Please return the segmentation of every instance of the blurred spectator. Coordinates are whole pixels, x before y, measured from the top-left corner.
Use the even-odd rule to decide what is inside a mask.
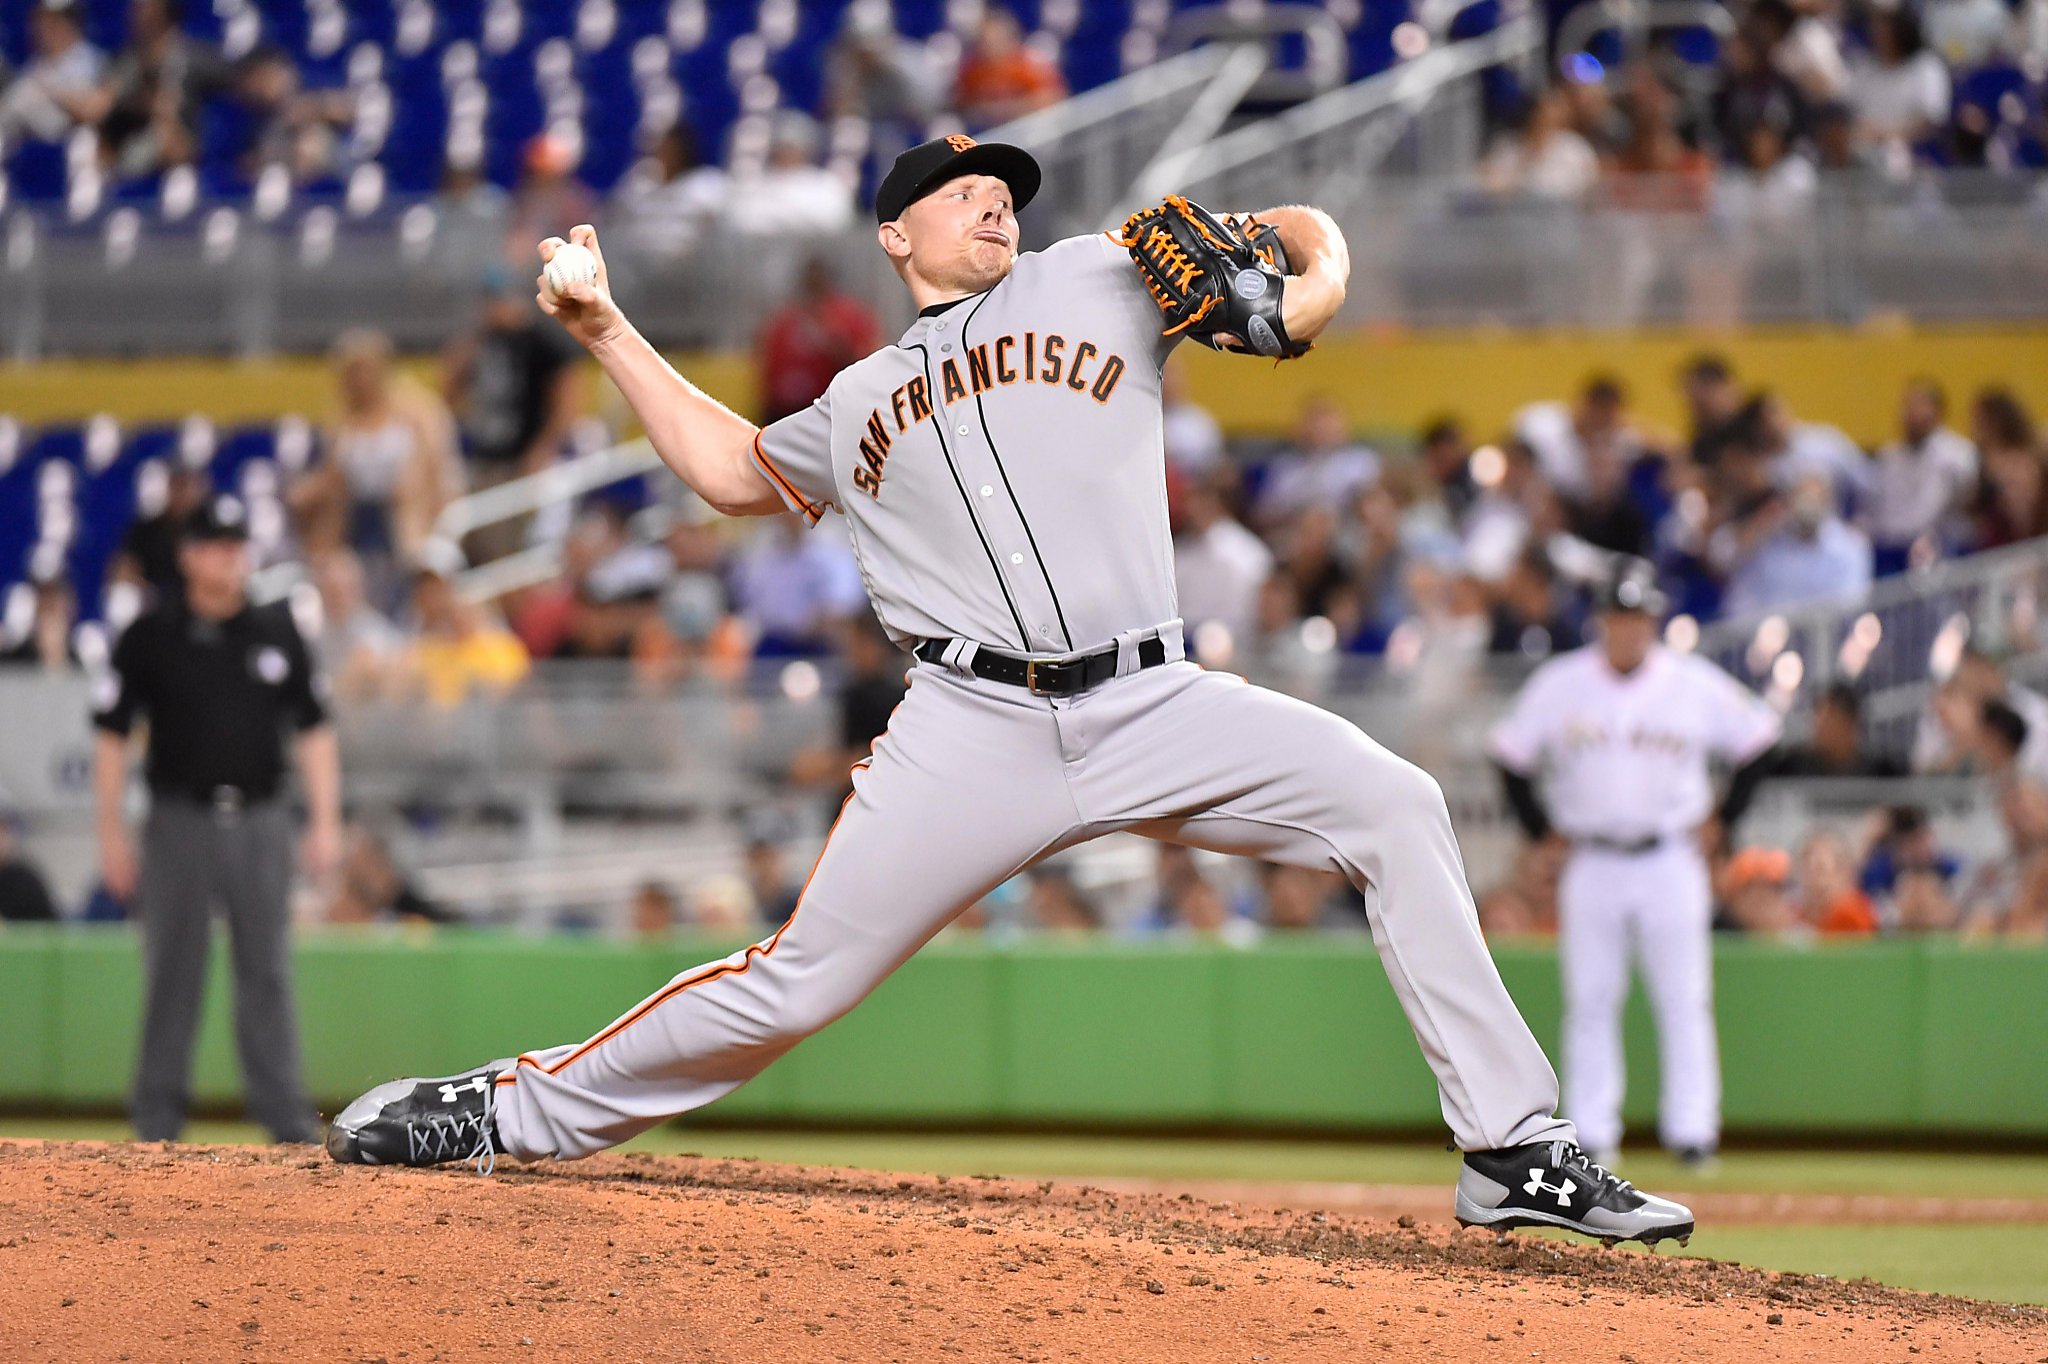
[[[1977,495],[1975,544],[1980,548],[1992,548],[2048,533],[2048,469],[2030,416],[2009,389],[1994,386],[1979,393],[1972,405],[1972,433],[1981,458],[1981,479]]]
[[[1680,373],[1680,385],[1690,419],[1689,450],[1691,461],[1702,468],[1710,469],[1716,464],[1722,447],[1733,435],[1744,406],[1744,400],[1729,362],[1719,354],[1708,352],[1694,356]]]
[[[1178,844],[1158,844],[1157,881],[1160,897],[1136,925],[1140,932],[1219,939],[1233,945],[1247,945],[1257,939],[1260,930],[1247,905],[1232,902],[1202,869],[1192,851]]]
[[[76,592],[60,570],[37,578],[30,589],[33,609],[18,638],[13,633],[13,621],[0,621],[0,666],[25,666],[53,672],[68,671],[79,663],[76,641],[77,609]]]
[[[1726,861],[1715,878],[1720,910],[1713,921],[1715,930],[1773,937],[1789,936],[1803,927],[1787,889],[1791,859],[1782,851],[1753,846],[1740,851]]]
[[[551,236],[566,238],[573,227],[595,220],[598,203],[588,187],[574,175],[578,150],[563,136],[549,130],[535,135],[523,147],[521,177],[513,191],[511,213],[504,250],[508,266],[530,278],[538,273],[537,244]]]
[[[357,823],[346,830],[338,881],[324,917],[335,925],[401,922],[439,924],[460,922],[458,917],[421,894],[399,867],[385,839]]]
[[[872,614],[854,618],[843,631],[844,675],[836,700],[836,743],[802,750],[792,761],[791,779],[800,785],[829,786],[834,806],[850,787],[850,770],[870,752],[876,739],[883,734],[905,691],[906,656],[891,643]]]
[[[0,809],[0,922],[54,922],[60,919],[46,881],[39,869],[22,855],[20,844],[21,829],[19,819],[12,810]]]
[[[787,869],[785,853],[780,843],[766,838],[755,837],[749,840],[745,852],[746,878],[758,919],[767,924],[781,924],[794,915],[803,886],[791,879]]]
[[[806,408],[821,395],[841,369],[875,351],[882,343],[881,327],[873,311],[864,302],[839,288],[828,260],[817,256],[805,263],[797,295],[769,316],[756,340],[757,376],[763,405],[762,426]]]
[[[180,14],[176,0],[133,0],[129,10],[129,42],[105,69],[100,87],[85,103],[82,120],[98,125],[103,158],[115,176],[125,179],[144,178],[168,167],[193,163],[198,152],[198,123],[202,101],[229,88],[232,70],[214,49],[187,36],[179,26]]]
[[[0,149],[7,149],[19,140],[59,142],[78,122],[91,120],[96,106],[95,95],[105,63],[105,55],[83,38],[76,0],[41,0],[31,18],[32,57],[10,84],[0,77]]]
[[[1757,130],[1774,132],[1783,144],[1797,137],[1804,123],[1805,102],[1796,85],[1775,67],[1753,31],[1745,28],[1729,35],[1725,42],[1720,79],[1713,94],[1711,121],[1723,158],[1733,161],[1745,157]]]
[[[1314,394],[1306,400],[1297,423],[1294,445],[1269,461],[1255,501],[1255,522],[1269,531],[1287,523],[1312,506],[1333,509],[1350,506],[1358,493],[1380,477],[1380,462],[1376,453],[1352,439],[1345,410],[1328,394]]]
[[[1626,72],[1623,106],[1629,121],[1629,135],[1610,162],[1606,191],[1608,201],[1624,209],[1651,212],[1696,212],[1705,206],[1714,171],[1713,161],[1684,138],[1680,126],[1681,106],[1677,95],[1648,62],[1638,62]],[[1751,147],[1746,143],[1741,151],[1747,157]]]
[[[941,81],[924,46],[899,34],[888,4],[854,4],[846,10],[839,33],[825,56],[824,109],[831,118],[858,117],[870,125],[870,146],[880,164],[887,164],[902,151],[924,139],[924,129],[937,113]]]
[[[1839,835],[1823,832],[1810,836],[1798,853],[1795,910],[1798,920],[1822,936],[1868,936],[1879,931],[1877,913],[1868,895],[1857,886],[1855,861],[1847,844]]]
[[[1544,479],[1567,501],[1595,496],[1607,496],[1627,478],[1642,450],[1627,411],[1627,393],[1618,378],[1600,373],[1587,380],[1575,406],[1556,401],[1535,403],[1522,408],[1514,417],[1515,434],[1535,456]]]
[[[210,484],[204,471],[173,460],[166,473],[162,503],[154,512],[142,515],[127,528],[108,574],[112,581],[133,583],[145,588],[154,600],[175,600],[184,594],[178,548],[184,524],[205,499]]]
[[[713,933],[736,933],[753,930],[758,920],[753,900],[743,879],[729,874],[719,874],[703,878],[693,885],[690,892],[687,914],[688,921],[694,928]]]
[[[408,657],[409,682],[432,704],[448,710],[474,697],[502,696],[523,680],[530,668],[529,656],[514,635],[490,618],[481,606],[460,599],[449,580],[435,570],[422,570],[414,579],[413,598],[416,632]]]
[[[1559,88],[1564,96],[1569,127],[1585,140],[1599,158],[1605,159],[1618,151],[1628,135],[1628,120],[1614,103],[1602,71],[1591,79],[1582,79],[1568,69]]]
[[[1857,121],[1856,139],[1888,162],[1902,167],[1912,159],[1914,147],[1929,141],[1950,116],[1951,86],[1948,71],[1939,56],[1925,47],[1919,19],[1909,7],[1894,8],[1872,8],[1867,19],[1871,49],[1867,58],[1857,63],[1849,78],[1847,99]]]
[[[331,353],[338,401],[325,441],[326,458],[289,488],[287,500],[299,523],[301,540],[310,558],[320,558],[346,546],[360,556],[378,597],[387,599],[397,587],[397,572],[417,566],[437,519],[464,488],[454,420],[439,398],[396,368],[388,339],[372,330],[350,330],[335,341]]]
[[[727,227],[737,236],[772,238],[827,235],[848,227],[854,220],[853,188],[834,171],[818,165],[820,135],[816,122],[794,110],[777,114],[765,167],[757,176],[735,177],[726,212]]]
[[[866,613],[867,603],[859,569],[839,527],[822,527],[808,534],[800,518],[786,513],[764,521],[741,546],[732,564],[731,585],[735,608],[755,631],[755,654],[768,657],[816,656],[828,652],[836,630],[845,622]]]
[[[1776,775],[1795,777],[1893,777],[1905,775],[1905,767],[1889,754],[1869,751],[1864,744],[1861,697],[1850,683],[1832,683],[1816,702],[1810,734],[1804,744],[1786,746],[1774,771]]]
[[[1060,101],[1067,95],[1066,83],[1055,65],[1028,47],[1016,16],[997,4],[987,10],[971,47],[962,57],[954,88],[954,105],[972,131],[1007,122]]]
[[[1434,487],[1436,496],[1453,522],[1461,522],[1477,497],[1478,491],[1470,467],[1472,448],[1461,423],[1455,417],[1443,416],[1433,420],[1424,427],[1418,443],[1417,458]]]
[[[1513,439],[1498,447],[1484,447],[1474,452],[1471,462],[1472,475],[1478,494],[1463,517],[1460,533],[1464,563],[1481,581],[1496,582],[1505,577],[1526,546],[1542,544],[1564,528],[1564,511],[1554,489],[1543,477],[1535,455],[1524,440]]]
[[[1509,879],[1478,898],[1477,906],[1482,931],[1488,939],[1521,936],[1556,936],[1558,926],[1557,909],[1558,882],[1569,844],[1559,836],[1538,840],[1523,840],[1517,850]]]
[[[1187,479],[1204,478],[1228,459],[1222,429],[1213,416],[1189,396],[1185,359],[1177,355],[1168,361],[1162,375],[1163,429],[1165,455],[1169,470]]]
[[[1042,864],[1028,873],[1027,914],[1032,927],[1040,931],[1062,934],[1089,934],[1102,928],[1101,912],[1075,885],[1071,874],[1064,866]]]
[[[628,917],[632,937],[642,940],[661,940],[673,935],[682,920],[681,908],[671,888],[661,881],[649,880],[641,883],[634,891],[630,902]]]
[[[1548,556],[1541,549],[1529,548],[1517,557],[1512,568],[1492,594],[1489,651],[1537,660],[1574,647],[1581,643],[1585,622],[1575,600],[1564,591]]]
[[[1200,652],[1208,641],[1202,627],[1215,624],[1227,632],[1222,656],[1201,659],[1208,666],[1229,667],[1232,653],[1248,644],[1254,636],[1259,594],[1275,563],[1267,544],[1231,516],[1221,487],[1231,476],[1227,473],[1191,483],[1181,500],[1181,522],[1174,538],[1175,578],[1180,609],[1189,639]]]
[[[1885,813],[1882,829],[1866,858],[1859,877],[1859,887],[1874,900],[1889,907],[1888,919],[1901,932],[1944,931],[1955,927],[1959,916],[1949,890],[1960,870],[1960,859],[1939,847],[1924,811],[1914,807],[1895,807]]]
[[[452,158],[444,165],[434,205],[439,221],[435,239],[437,256],[452,278],[465,281],[506,273],[505,252],[511,216],[511,197],[482,173],[479,151],[476,157]]]
[[[1856,507],[1866,494],[1871,464],[1860,448],[1836,426],[1799,420],[1783,397],[1769,390],[1755,396],[1738,415],[1738,420],[1770,462],[1772,481],[1781,489],[1790,490],[1809,477],[1820,477],[1829,488],[1836,511]]]
[[[678,646],[678,676],[687,676],[701,664],[727,669],[745,649],[736,623],[730,615],[723,573],[724,547],[715,520],[680,516],[672,524],[664,541],[672,571],[662,595],[661,608],[666,627]]]
[[[1721,611],[1728,617],[1749,617],[1772,611],[1823,603],[1849,605],[1862,599],[1871,583],[1872,553],[1868,537],[1836,514],[1831,490],[1819,475],[1808,475],[1787,495],[1772,494],[1754,514],[1717,532],[1709,553],[1728,580]]]
[[[1520,129],[1499,134],[1477,170],[1480,187],[1496,197],[1551,202],[1573,202],[1584,196],[1598,180],[1601,166],[1592,146],[1570,126],[1571,109],[1562,91],[1550,87],[1535,96],[1524,113]]]
[[[1856,125],[1854,111],[1845,103],[1831,102],[1814,107],[1809,118],[1813,153],[1817,169],[1828,177],[1826,182],[1838,195],[1844,185],[1854,186],[1859,179],[1867,179],[1872,169],[1856,139]]]
[[[1848,70],[1842,54],[1840,36],[1826,19],[1813,12],[1803,12],[1787,0],[1757,0],[1750,8],[1745,26],[1760,50],[1766,53],[1775,69],[1793,83],[1807,101],[1816,103],[1841,98],[1848,82]]]
[[[1716,187],[1714,203],[1717,212],[1731,224],[1755,230],[1780,232],[1804,230],[1810,222],[1818,181],[1813,165],[1803,157],[1789,153],[1784,135],[1775,128],[1760,126],[1750,130],[1742,155],[1743,173],[1723,176]]]
[[[1950,676],[1937,684],[1916,727],[1912,756],[1914,772],[1970,772],[1979,761],[1983,748],[1982,726],[1985,704],[1994,700],[2010,708],[2027,724],[2027,739],[2021,754],[2021,766],[2038,780],[2048,781],[2048,697],[2007,680],[1998,664],[1978,648],[1964,647]]]
[[[1947,400],[1941,386],[1925,378],[1908,383],[1901,405],[1901,440],[1879,451],[1871,477],[1869,501],[1861,519],[1875,546],[1875,567],[1879,577],[1898,572],[1912,564],[1938,557],[1957,539],[1957,519],[1975,492],[1978,474],[1978,453],[1969,440],[1943,424]]]
[[[306,186],[334,179],[341,168],[344,137],[354,115],[354,100],[348,92],[334,90],[308,91],[303,87],[299,68],[285,49],[263,46],[242,60],[235,75],[234,94],[249,123],[247,143],[238,159],[241,176],[252,183],[264,168],[274,165],[286,167],[294,184]]]
[[[580,347],[533,305],[531,287],[504,268],[493,270],[478,325],[452,343],[444,358],[443,395],[459,420],[471,466],[471,484],[481,489],[546,467],[556,459],[586,402]]]
[[[731,179],[721,166],[701,164],[694,134],[687,124],[678,123],[660,135],[649,155],[623,180],[612,203],[617,225],[611,230],[640,253],[668,262],[684,257],[709,234],[727,208]]]
[[[367,601],[361,560],[343,548],[313,561],[312,570],[321,605],[321,631],[311,640],[316,657],[337,698],[348,702],[384,697],[395,686],[404,651],[404,639],[394,624]]]
[[[1263,863],[1260,869],[1264,895],[1262,922],[1268,931],[1285,932],[1356,928],[1363,926],[1362,918],[1346,913],[1339,904],[1339,891],[1347,882],[1335,871]]]

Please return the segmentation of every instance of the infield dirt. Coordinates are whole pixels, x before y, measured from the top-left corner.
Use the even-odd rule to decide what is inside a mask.
[[[1524,1361],[2040,1361],[2048,1357],[2048,1313],[1700,1261],[1465,1232],[1408,1216],[1386,1219],[1001,1179],[911,1177],[633,1154],[536,1169],[390,1171],[337,1167],[312,1148],[223,1148],[0,1142],[0,1352],[7,1364],[131,1361],[774,1361],[791,1364],[831,1361]]]

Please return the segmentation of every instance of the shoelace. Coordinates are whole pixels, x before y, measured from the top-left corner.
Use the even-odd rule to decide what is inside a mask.
[[[495,1076],[489,1074],[482,1096],[482,1111],[479,1123],[477,1145],[467,1158],[479,1176],[488,1176],[494,1173],[497,1155],[494,1142]]]
[[[1559,1166],[1582,1170],[1604,1190],[1610,1188],[1618,1192],[1635,1193],[1635,1189],[1631,1182],[1621,1178],[1597,1163],[1578,1144],[1559,1140],[1551,1145],[1551,1160]]]

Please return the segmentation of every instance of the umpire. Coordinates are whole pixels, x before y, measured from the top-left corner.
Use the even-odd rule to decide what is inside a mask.
[[[208,966],[212,914],[217,904],[228,919],[235,981],[235,1029],[248,1095],[247,1112],[282,1143],[318,1140],[317,1120],[303,1089],[290,971],[288,891],[292,875],[292,820],[279,794],[285,767],[285,730],[291,728],[310,816],[304,857],[309,874],[323,875],[334,866],[339,845],[339,756],[308,650],[285,605],[253,606],[248,601],[247,512],[236,498],[221,495],[202,504],[186,522],[178,550],[184,596],[166,599],[130,624],[113,653],[113,670],[96,696],[95,793],[104,881],[111,894],[134,903],[141,932],[147,995],[130,1117],[143,1140],[176,1140],[186,1121],[192,1050]],[[122,815],[129,733],[138,715],[147,719],[146,779],[152,794],[138,864]]]

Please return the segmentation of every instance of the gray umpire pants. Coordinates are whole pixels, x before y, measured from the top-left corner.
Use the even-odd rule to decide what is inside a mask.
[[[1503,985],[1481,935],[1444,798],[1435,781],[1339,717],[1303,702],[1182,661],[1138,672],[1128,650],[1122,676],[1073,699],[1046,698],[927,662],[914,668],[910,689],[864,763],[793,915],[772,938],[681,975],[591,1039],[523,1054],[495,1088],[501,1146],[519,1159],[584,1157],[730,1092],[809,1035],[845,1013],[962,909],[1041,857],[1114,830],[1345,874],[1363,893],[1382,964],[1438,1082],[1443,1116],[1463,1150],[1574,1138],[1573,1125],[1556,1117],[1557,1077]]]
[[[146,990],[131,1117],[139,1139],[175,1140],[187,1118],[193,1049],[209,964],[213,912],[218,905],[227,918],[235,987],[235,1032],[247,1093],[246,1112],[280,1141],[317,1140],[318,1124],[303,1087],[289,955],[289,890],[293,861],[293,821],[284,805],[274,801],[221,811],[192,802],[160,798],[153,801],[143,833],[137,902]]]

